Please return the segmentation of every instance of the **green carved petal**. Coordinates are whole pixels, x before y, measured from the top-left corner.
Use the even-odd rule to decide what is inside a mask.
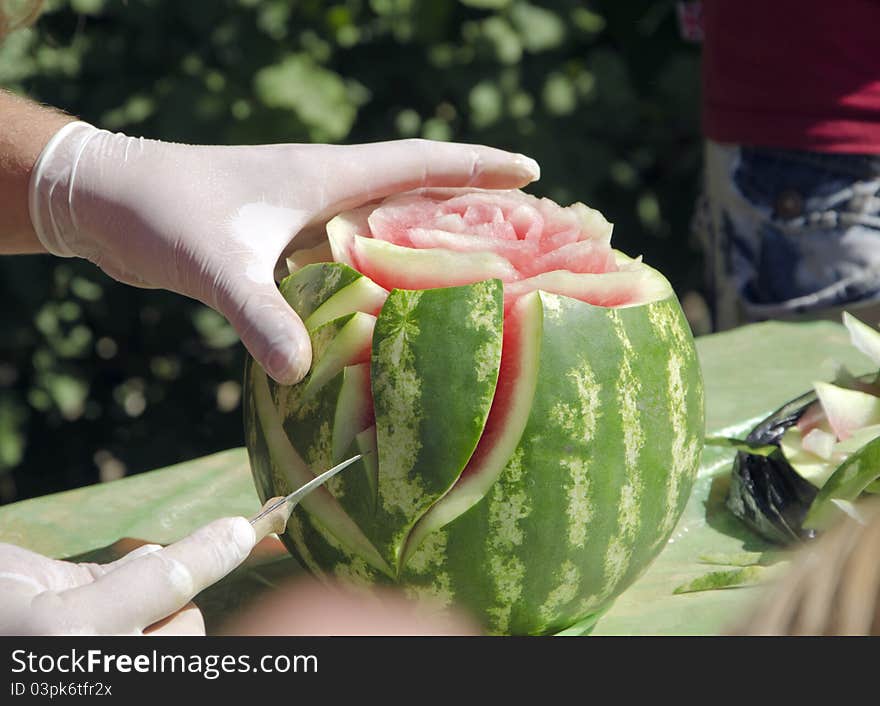
[[[372,401],[370,393],[369,364],[363,363],[345,367],[342,377],[342,383],[336,406],[332,428],[332,463],[335,464],[347,458],[347,453],[351,444],[358,434],[372,424]]]
[[[357,452],[363,455],[364,470],[369,489],[370,501],[373,512],[375,512],[375,507],[378,495],[378,448],[375,424],[358,434],[355,439],[357,447]]]
[[[408,532],[423,513],[452,486],[472,454],[483,429],[492,402],[501,355],[503,299],[501,283],[494,279],[470,285],[421,291],[392,290],[376,323],[371,372],[379,458],[378,504],[375,534],[370,535],[388,562],[397,566]]]
[[[303,320],[308,330],[313,330],[330,321],[358,311],[374,315],[379,312],[388,292],[345,264],[323,262],[306,265],[281,281],[280,292]]]
[[[376,318],[368,314],[358,312],[325,324],[312,332],[313,362],[309,375],[302,381],[302,402],[304,403],[347,366],[363,362],[369,359],[369,354]]]
[[[361,276],[332,295],[307,318],[304,323],[309,330],[317,327],[329,321],[353,312],[363,312],[375,315],[380,311],[388,294],[386,290],[374,283],[367,277]]]
[[[537,378],[543,309],[539,295],[535,292],[521,298],[514,308],[507,316],[505,324],[510,330],[505,333],[504,356],[515,356],[516,360],[505,373],[511,378],[506,381],[510,391],[504,399],[503,417],[496,422],[500,427],[491,438],[482,438],[478,450],[467,464],[466,473],[418,522],[408,538],[403,557],[404,566],[428,535],[448,524],[482,499],[497,480],[518,446],[532,406]],[[492,444],[481,454],[483,443]],[[495,396],[503,386],[500,382]],[[496,413],[493,408],[489,419]],[[502,358],[502,371],[506,364]]]
[[[341,505],[368,537],[372,537],[376,533],[377,457],[375,435],[375,427],[372,426],[358,433],[342,456],[348,458],[362,453],[362,457],[349,468],[338,475],[339,481],[334,490]]]
[[[279,288],[285,299],[304,321],[309,317],[334,294],[362,277],[360,273],[341,263],[316,263],[307,265],[282,280]]]

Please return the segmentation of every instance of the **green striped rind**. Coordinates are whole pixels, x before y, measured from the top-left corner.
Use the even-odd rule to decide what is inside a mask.
[[[245,443],[248,451],[252,472],[252,476],[258,495],[263,502],[277,494],[275,489],[278,481],[275,477],[275,471],[271,462],[265,436],[262,432],[256,413],[256,399],[253,393],[253,367],[259,367],[253,358],[248,355],[245,361],[244,374],[243,378],[244,388],[247,392],[243,397],[243,416],[245,435]]]
[[[319,518],[307,512],[301,507],[297,507],[294,511],[286,533],[280,537],[289,550],[300,559],[301,563],[319,578],[330,577],[360,586],[369,586],[382,583],[387,584],[391,582],[389,575],[379,570],[363,557],[354,554],[336,540],[334,535],[321,525]],[[304,551],[308,561],[301,560]]]
[[[376,319],[371,315],[359,312],[336,319],[311,331],[311,338],[313,359],[310,371],[300,384],[288,389],[293,397],[299,400],[297,407],[301,405],[307,407],[311,399],[320,389],[348,366],[363,362],[368,358]]]
[[[304,322],[308,329],[312,329],[338,317],[356,311],[375,314],[380,310],[388,294],[386,290],[374,283],[369,278],[362,276],[337,292],[316,309]]]
[[[618,501],[619,511],[618,526],[605,557],[605,593],[616,595],[636,579],[668,541],[689,497],[699,463],[704,435],[704,407],[702,378],[690,329],[676,299],[671,298],[645,307],[617,310],[621,322],[615,327],[623,331],[634,355],[632,368],[623,365],[617,382],[624,391],[618,395],[623,399],[631,391],[639,390],[633,401],[643,433],[634,438],[641,443],[624,450],[635,455],[627,463],[627,477],[643,477],[642,493],[631,492],[628,482],[622,486]],[[630,373],[639,381],[637,385],[628,385],[625,380]],[[624,443],[634,437],[627,432]],[[627,519],[638,515],[638,522]]]
[[[343,371],[345,366],[358,363],[371,344],[372,331],[375,323],[375,317],[360,312],[356,312],[327,323],[310,332],[312,351],[312,365],[309,372],[301,382],[292,386],[273,386],[273,395],[279,405],[279,409],[285,419],[292,414],[304,419],[309,417],[316,397],[322,388]]]
[[[285,410],[283,429],[314,476],[336,464],[339,460],[333,454],[333,441],[334,421],[339,418],[339,406],[351,404],[344,387],[346,373],[351,370],[351,365],[321,388],[320,392],[309,399],[306,407],[289,406],[289,401],[281,401],[285,397],[290,398],[286,388],[269,381],[276,409]],[[325,487],[354,522],[368,537],[375,518],[375,490],[371,481],[371,466],[367,459],[362,459],[327,481]],[[342,458],[349,458],[361,452],[354,434],[343,453]],[[303,409],[309,409],[307,414],[298,413]]]
[[[392,290],[377,320],[374,336],[371,375],[377,433],[379,464],[378,498],[375,531],[370,535],[388,562],[396,567],[407,535],[420,516],[454,484],[476,446],[489,412],[497,380],[502,344],[503,298],[501,281],[489,280],[470,285],[420,291]]]
[[[279,413],[278,391],[273,395],[268,378],[258,365],[250,363],[247,369],[247,385],[254,402],[247,413],[248,419],[260,441],[249,452],[253,472],[263,501],[275,495],[285,495],[309,481],[325,467],[311,468],[300,450],[294,446],[289,435],[289,420],[286,424]],[[307,524],[317,530],[322,542],[308,541],[288,525],[288,532],[301,560],[308,568],[334,565],[321,562],[320,548],[325,546],[343,557],[337,563],[344,561],[364,562],[377,570],[390,573],[389,568],[362,530],[342,507],[327,487],[319,487],[302,499],[300,505],[310,520]],[[316,453],[317,445],[305,445],[307,458]],[[317,555],[318,561],[312,562],[312,555]],[[303,448],[302,441],[296,441]]]
[[[257,413],[257,400],[258,396],[255,384],[265,374],[252,357],[248,356],[245,365],[245,386],[249,391],[244,400],[244,420],[248,453],[253,477],[261,502],[265,502],[270,498],[293,490],[293,484],[290,479],[273,460],[268,443]],[[285,533],[279,535],[287,548],[300,563],[304,567],[322,579],[325,575],[322,566],[328,566],[333,564],[320,564],[315,561],[299,527],[304,512],[301,507],[297,507]],[[354,555],[349,554],[348,563],[355,560]],[[312,544],[317,541],[315,537],[310,537]]]
[[[314,263],[306,266],[282,280],[279,288],[283,296],[304,321],[332,296],[364,275],[346,265],[334,263]]]
[[[281,293],[303,320],[307,328],[311,330],[342,316],[358,311],[373,314],[380,309],[387,295],[387,291],[345,264],[337,263],[314,263],[306,266],[284,279],[280,286]]]
[[[700,375],[691,338],[677,302],[672,298],[645,306],[614,310],[599,308],[564,297],[542,293],[543,312],[538,380],[533,404],[519,447],[483,501],[425,540],[406,565],[402,578],[411,593],[463,604],[484,619],[493,632],[521,634],[553,633],[601,610],[641,572],[666,542],[691,488],[698,463],[703,413]]]
[[[343,500],[337,502],[328,489],[320,488],[308,496],[295,508],[285,533],[280,536],[286,547],[304,567],[320,578],[332,577],[363,585],[389,581],[390,570],[363,533],[358,520],[364,521],[372,517],[372,507],[364,509],[364,504],[369,502],[369,483],[366,470],[359,461],[337,477],[342,483],[335,488]],[[280,418],[273,418],[271,411],[265,413],[265,420],[258,415],[257,407],[263,386],[267,400],[273,402],[269,387],[275,386],[274,399],[278,394],[277,387],[250,357],[246,364],[246,383],[250,391],[245,408],[245,421],[248,437],[248,448],[253,475],[261,501],[291,492],[315,475],[311,469],[322,470],[328,466],[320,464],[323,445],[306,438],[306,452],[301,454],[291,446],[287,454],[278,451],[270,441],[271,434],[267,427],[281,423]],[[341,374],[338,379],[326,386],[318,400],[331,399],[333,391],[341,387]],[[291,450],[301,461],[301,466],[287,462]],[[284,427],[286,437],[297,426],[288,419]],[[311,428],[320,434],[321,424]]]
[[[311,418],[312,412],[322,389],[339,375],[346,365],[355,363],[364,343],[369,344],[369,338],[364,335],[358,336],[349,336],[348,345],[341,346],[339,336],[343,333],[349,334],[363,326],[351,326],[356,322],[368,322],[371,316],[358,313],[341,317],[318,328],[310,333],[313,361],[310,371],[300,383],[290,386],[284,386],[271,382],[273,398],[285,423],[290,416],[301,420]],[[334,364],[329,366],[328,355],[333,357]]]

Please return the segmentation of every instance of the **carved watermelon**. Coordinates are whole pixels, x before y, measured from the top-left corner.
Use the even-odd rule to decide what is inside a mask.
[[[277,386],[251,359],[246,370],[246,441],[261,498],[284,494],[350,454],[373,452],[304,500],[294,514],[283,540],[300,561],[316,575],[401,584],[408,593],[466,607],[494,633],[539,634],[556,632],[599,613],[659,554],[683,509],[697,469],[703,434],[703,391],[692,337],[672,288],[659,272],[610,248],[611,225],[597,212],[579,203],[566,208],[519,192],[431,189],[402,195],[337,216],[327,226],[332,257],[297,268],[280,287],[311,332],[314,360],[310,374],[296,386]],[[321,250],[293,255],[293,263],[321,259]]]

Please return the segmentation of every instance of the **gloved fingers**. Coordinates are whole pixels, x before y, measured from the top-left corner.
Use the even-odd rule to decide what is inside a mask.
[[[179,610],[203,589],[219,580],[241,563],[248,555],[255,543],[254,530],[244,517],[217,519],[189,536],[162,549],[144,554],[125,563],[89,584],[62,592],[36,606],[41,596],[34,600],[35,608],[50,613],[42,617],[44,622],[57,621],[62,627],[72,619],[99,634],[128,634],[134,631],[139,632]]]
[[[87,562],[82,562],[75,565],[87,573],[93,581],[134,559],[162,548],[162,545],[146,543],[137,547],[118,559],[103,564]],[[77,584],[86,583],[86,581],[78,581]],[[67,585],[65,588],[72,587]]]
[[[205,636],[205,627],[204,618],[200,610],[194,603],[190,602],[180,610],[164,619],[146,628],[143,634],[149,636]]]
[[[156,544],[143,544],[116,560],[102,565],[105,574],[122,567],[134,560],[146,555],[162,549],[162,545]]]
[[[243,277],[230,284],[230,291],[218,293],[215,297],[217,308],[237,331],[245,347],[270,376],[282,384],[294,384],[305,376],[311,365],[311,343],[308,332],[300,318],[279,292],[273,281],[256,283]]]
[[[331,173],[337,176],[327,191],[331,197],[324,206],[341,210],[396,193],[423,187],[474,187],[500,189],[512,189],[522,187],[540,177],[540,168],[534,160],[526,156],[480,145],[465,144],[413,139],[339,147],[328,153],[333,165]]]

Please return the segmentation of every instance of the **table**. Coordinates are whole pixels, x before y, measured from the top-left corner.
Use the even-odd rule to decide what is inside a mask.
[[[226,515],[251,515],[261,505],[251,480],[246,451],[237,448],[120,480],[0,506],[0,542],[11,542],[54,557],[79,557],[104,561],[119,553],[119,538],[134,537],[160,543],[172,542],[214,518]],[[674,589],[714,571],[733,568],[706,564],[700,559],[709,554],[723,557],[767,550],[767,545],[743,527],[725,508],[723,502],[733,454],[728,448],[706,447],[695,488],[681,520],[666,548],[648,569],[615,603],[592,630],[593,635],[703,635],[720,633],[756,598],[759,588],[749,587],[675,594]],[[706,425],[708,435],[739,436],[780,405],[807,390],[814,380],[833,378],[835,363],[846,365],[855,375],[873,369],[870,361],[850,346],[844,327],[826,322],[803,324],[767,322],[701,338],[696,342],[706,385]],[[224,618],[279,581],[301,571],[288,555],[268,552],[197,597],[210,633],[220,628]]]

